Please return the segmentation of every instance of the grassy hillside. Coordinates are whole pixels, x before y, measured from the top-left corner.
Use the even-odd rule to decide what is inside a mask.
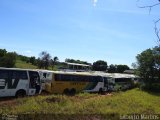
[[[33,113],[40,113],[41,118],[44,118],[44,116],[41,116],[43,112],[43,114],[53,115],[54,114],[60,115],[57,119],[62,116],[62,114],[68,115],[64,118],[71,117],[70,115],[77,115],[81,118],[83,119],[87,119],[87,117],[94,117],[98,118],[103,116],[104,118],[107,117],[115,119],[118,119],[120,114],[135,114],[133,113],[142,114],[153,114],[155,113],[160,114],[160,106],[159,108],[160,100],[160,94],[156,95],[141,91],[139,89],[135,89],[124,92],[114,93],[111,95],[106,95],[90,94],[86,93],[82,94],[82,93],[75,96],[52,95],[42,95],[30,97],[15,99],[7,101],[1,101],[0,104],[0,113],[3,114],[25,114],[23,113],[31,114],[35,117]]]
[[[37,66],[30,64],[32,63],[27,63],[24,61],[17,59],[16,62],[15,67],[18,68],[31,69],[37,69]],[[53,69],[55,72],[57,69],[57,65],[55,65]],[[51,66],[50,68],[49,66],[48,70],[52,70]]]
[[[32,69],[37,69],[37,66],[35,66],[29,63],[27,63],[23,61],[17,59],[16,62],[15,67],[18,68]]]

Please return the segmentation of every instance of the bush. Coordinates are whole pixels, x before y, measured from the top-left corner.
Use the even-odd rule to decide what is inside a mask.
[[[155,92],[160,92],[160,83],[153,83],[151,86],[151,90]]]
[[[6,55],[2,57],[1,58],[0,62],[0,66],[5,67],[14,67],[16,60],[16,54],[11,52],[7,52],[9,53],[6,53]]]
[[[160,92],[160,83],[154,83],[150,84],[141,84],[140,87],[142,90],[150,91],[155,92]]]

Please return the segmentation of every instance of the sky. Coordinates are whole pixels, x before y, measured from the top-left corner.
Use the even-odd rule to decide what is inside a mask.
[[[149,9],[142,9],[137,6],[149,5],[155,3],[159,0],[150,1],[152,0],[140,0],[138,3],[137,0],[69,0],[0,0],[0,49],[5,49],[8,51],[13,52],[14,51],[20,54],[28,56],[34,56],[39,57],[40,52],[45,51],[51,54],[52,57],[57,56],[62,63],[66,58],[78,59],[92,63],[98,60],[102,60],[107,61],[108,65],[113,64],[125,64],[131,67],[132,63],[136,62],[136,55],[147,49],[156,46],[156,37],[154,31],[154,20],[158,19],[160,15],[160,7],[154,7],[149,15]]]

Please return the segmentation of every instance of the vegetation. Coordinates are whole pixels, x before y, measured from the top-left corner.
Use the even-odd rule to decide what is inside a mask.
[[[20,55],[14,52],[10,53],[8,52],[4,49],[0,49],[0,66],[5,67],[12,67],[25,68],[38,69],[36,68],[42,69],[57,70],[59,68],[64,68],[66,67],[64,63],[59,61],[58,57],[56,56],[52,58],[52,57],[48,52],[44,51],[41,52],[39,57],[37,58],[34,56],[29,57],[22,55]],[[126,65],[115,65],[111,64],[107,70],[107,66],[108,68],[107,62],[102,60],[99,60],[93,63],[93,70],[98,71],[104,71],[108,70],[111,73],[122,73],[125,71],[123,70],[127,70],[130,68]],[[66,58],[65,61],[66,62],[74,63],[83,64],[91,65],[92,64],[85,61],[70,59]]]
[[[36,56],[31,56],[29,60],[29,62],[33,65],[37,65],[37,61],[35,57]]]
[[[137,67],[138,75],[142,78],[144,83],[145,83],[145,86],[143,86],[149,90],[154,90],[156,86],[158,88],[156,90],[160,91],[160,47],[155,47],[152,49],[148,49],[144,51],[136,57],[137,59],[137,65],[138,65]],[[155,86],[155,84],[156,84],[158,85]]]
[[[107,62],[102,60],[97,60],[99,61],[94,62],[92,68],[94,69],[92,70],[99,71],[106,71],[108,66],[107,67]]]
[[[157,38],[157,44],[160,48],[160,18],[159,18],[155,20],[154,23],[155,27],[154,28],[155,34]],[[141,6],[138,5],[140,9],[141,8],[145,8],[149,9],[149,13],[153,10],[151,9],[160,5],[160,0],[155,0],[157,1],[153,4]],[[138,0],[139,3],[141,0]]]
[[[45,51],[42,51],[40,54],[40,58],[38,58],[38,63],[37,61],[38,65],[38,66],[41,70],[41,68],[45,69],[49,69],[48,68],[50,64],[50,60],[51,58],[50,54]]]
[[[66,62],[74,63],[83,64],[91,65],[92,64],[85,61],[77,60],[66,58],[65,61]]]
[[[153,94],[142,91],[138,89],[134,89],[126,92],[113,93],[112,95],[103,95],[84,93],[79,94],[74,96],[52,95],[42,95],[31,97],[22,98],[10,100],[8,103],[8,101],[4,101],[0,102],[0,114],[28,114],[32,115],[33,118],[35,113],[36,114],[48,114],[59,115],[57,119],[63,116],[61,114],[68,115],[64,117],[71,117],[71,115],[79,115],[79,117],[87,116],[94,117],[107,117],[115,119],[118,119],[120,114],[152,114],[159,114],[160,112],[160,107],[158,106],[159,102],[160,94]],[[44,118],[45,120],[45,116],[40,116]],[[39,117],[38,115],[35,117]]]
[[[37,66],[30,64],[32,63],[27,63],[21,60],[18,60],[17,58],[15,65],[16,68],[20,68],[29,69],[37,69]]]
[[[108,72],[111,73],[122,73],[126,70],[127,70],[131,69],[126,65],[115,65],[111,64],[108,69]]]
[[[0,66],[3,67],[14,67],[16,60],[16,53],[12,52],[8,52],[4,49],[0,49]]]
[[[50,60],[50,65],[51,63],[52,70],[53,70],[55,66],[55,64],[56,66],[59,61],[58,57],[57,56],[55,57],[54,58]]]

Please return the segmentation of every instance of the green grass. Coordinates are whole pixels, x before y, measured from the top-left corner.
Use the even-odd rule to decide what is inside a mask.
[[[16,60],[16,62],[15,67],[18,68],[31,69],[37,69],[37,66],[31,65],[33,64],[27,63],[25,62],[20,60]]]
[[[30,64],[32,63],[27,63],[24,61],[17,59],[16,62],[15,67],[17,68],[30,69],[37,69],[38,67],[34,65]],[[58,69],[56,64],[53,69],[53,71],[56,71]],[[52,70],[51,66],[50,68],[49,66],[48,70]]]
[[[23,98],[16,99],[12,100],[8,103],[2,103],[0,101],[0,113],[3,114],[22,114],[39,113],[44,113],[59,114],[88,115],[92,114],[107,115],[107,114],[112,116],[110,117],[116,117],[113,115],[128,114],[156,114],[160,114],[160,106],[159,108],[160,100],[160,94],[155,95],[142,91],[138,89],[135,89],[124,92],[113,93],[111,96],[94,94],[84,93],[78,94],[74,96],[52,95],[41,95]]]

